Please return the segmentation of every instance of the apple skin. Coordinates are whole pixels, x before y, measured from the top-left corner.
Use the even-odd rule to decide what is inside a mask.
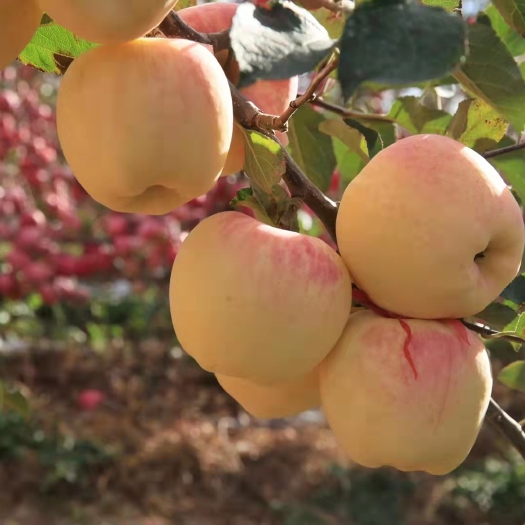
[[[292,381],[271,385],[261,385],[248,380],[221,375],[215,375],[222,388],[242,406],[252,416],[265,419],[291,417],[307,410],[319,407],[321,403],[320,399],[318,371],[316,367],[304,376]]]
[[[100,44],[111,44],[127,42],[142,37],[158,25],[175,5],[178,0],[37,0],[43,12],[44,11],[59,24],[65,27],[79,37]]]
[[[114,211],[162,215],[209,191],[221,174],[230,146],[233,127],[233,111],[229,87],[223,71],[211,53],[202,45],[181,39],[142,38],[126,44],[106,45],[91,49],[73,61],[63,77],[57,99],[57,128],[64,154],[78,181],[95,200]]]
[[[353,313],[337,345],[319,367],[321,400],[327,420],[342,448],[354,462],[367,467],[391,466],[403,471],[425,471],[435,475],[447,474],[460,465],[469,453],[476,439],[489,403],[493,381],[489,357],[481,339],[457,320],[438,321],[432,320],[403,320],[381,317],[368,310]]]
[[[43,12],[33,0],[3,0],[0,4],[0,70],[2,70],[17,58],[31,40],[34,34],[38,29]]]
[[[497,297],[519,272],[524,246],[524,227],[520,207],[496,170],[480,155],[455,140],[439,135],[416,135],[401,140],[378,153],[347,187],[341,200],[336,226],[339,250],[356,285],[364,291],[377,306],[401,316],[430,319],[467,317],[479,313]]]
[[[174,329],[183,349],[198,361],[201,367],[213,373],[243,378],[265,385],[294,380],[308,373],[327,355],[341,334],[350,312],[352,293],[350,277],[338,254],[319,239],[266,225],[242,213],[227,211],[210,216],[198,224],[184,240],[173,265],[170,283],[170,306]]]

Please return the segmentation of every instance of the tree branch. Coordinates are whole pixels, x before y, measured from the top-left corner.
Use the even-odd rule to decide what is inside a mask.
[[[505,437],[521,455],[525,461],[525,434],[521,425],[512,418],[492,399],[491,400],[485,418],[491,425],[495,429]]]
[[[520,336],[503,332],[499,332],[490,328],[486,326],[468,322],[464,320],[461,320],[464,325],[470,330],[477,333],[485,339],[502,339],[506,340],[510,342],[521,344],[525,344],[525,339],[521,338]]]
[[[167,38],[182,38],[203,44],[212,46],[215,53],[228,49],[230,45],[229,29],[220,32],[212,33],[201,33],[195,30],[180,18],[180,17],[175,11],[171,11],[157,27]]]
[[[485,159],[491,158],[508,153],[509,153],[523,149],[525,149],[525,142],[520,142],[520,143],[513,145],[493,150],[484,153],[483,156]]]
[[[309,101],[310,105],[318,107],[330,111],[343,117],[343,118],[366,119],[366,120],[386,122],[394,122],[396,120],[386,115],[363,113],[350,110],[341,106],[336,105],[325,101],[319,98],[314,98]]]

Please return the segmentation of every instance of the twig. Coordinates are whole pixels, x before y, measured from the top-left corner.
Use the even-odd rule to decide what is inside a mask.
[[[337,67],[339,62],[337,57],[327,63],[312,80],[306,91],[294,100],[290,102],[289,106],[281,115],[277,116],[266,115],[261,113],[257,118],[255,123],[258,128],[263,129],[282,131],[287,131],[287,122],[298,109],[305,104],[315,99],[315,92],[319,86]]]
[[[492,329],[486,326],[472,323],[462,320],[462,323],[470,330],[479,334],[485,339],[501,339],[520,344],[525,344],[525,339],[517,335],[511,334],[504,332],[500,332]]]
[[[197,42],[202,44],[211,45],[215,53],[228,49],[230,45],[229,29],[220,32],[212,33],[201,33],[195,30],[185,22],[182,19],[175,11],[171,11],[157,27],[167,38],[182,38]]]
[[[525,459],[525,434],[520,424],[512,418],[492,399],[491,400],[486,415],[485,419],[513,445],[515,449],[519,452],[523,459]]]
[[[363,113],[358,112],[350,110],[341,106],[336,105],[325,101],[319,98],[315,98],[309,101],[310,105],[322,108],[332,112],[341,116],[345,118],[364,119],[372,121],[390,122],[394,122],[396,120],[386,115]]]
[[[484,153],[483,156],[485,159],[491,158],[508,153],[509,153],[523,149],[525,149],[525,142],[520,142],[520,143],[513,145],[493,150]]]

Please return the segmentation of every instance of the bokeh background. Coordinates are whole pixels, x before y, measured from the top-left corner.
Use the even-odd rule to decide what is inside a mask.
[[[171,265],[185,236],[204,217],[226,209],[238,190],[248,184],[240,175],[222,179],[212,191],[163,218],[113,213],[93,202],[76,182],[62,157],[55,130],[55,96],[60,79],[15,63],[0,74],[0,374],[3,387],[3,408],[0,414],[0,525],[465,525],[523,525],[525,521],[525,465],[494,430],[484,427],[468,460],[452,474],[440,478],[420,473],[405,474],[389,468],[373,470],[359,467],[343,457],[320,411],[310,411],[291,419],[257,420],[248,415],[178,345],[169,317],[168,286]],[[494,396],[516,419],[525,419],[525,396],[495,384]],[[504,342],[491,346],[495,372],[517,356]],[[328,240],[319,222],[304,209],[299,217],[302,231]],[[386,111],[397,95],[393,91],[366,101],[369,111]],[[452,112],[462,95],[452,88],[439,94]],[[345,183],[335,174],[330,192],[337,199]]]

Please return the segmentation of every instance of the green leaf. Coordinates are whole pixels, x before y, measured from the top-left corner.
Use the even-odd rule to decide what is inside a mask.
[[[508,122],[503,119],[493,108],[481,99],[468,99],[461,102],[447,130],[447,135],[480,153],[495,148],[497,144],[504,136],[508,128]]]
[[[489,305],[481,312],[475,316],[477,318],[486,322],[486,324],[497,330],[502,330],[511,322],[516,318],[516,311],[509,306],[499,303],[494,302]]]
[[[343,189],[356,177],[366,164],[361,155],[353,151],[339,139],[332,137],[333,147],[337,162],[337,168],[341,175],[341,180]]]
[[[263,207],[259,202],[255,196],[252,188],[243,188],[238,191],[236,196],[230,203],[230,207],[233,209],[237,209],[240,207],[245,207],[253,210],[257,220],[271,226],[276,226],[274,224]]]
[[[393,123],[389,122],[373,121],[365,121],[347,118],[348,119],[344,119],[345,124],[359,131],[364,137],[366,141],[368,151],[368,155],[370,159],[383,149],[394,143],[396,139],[395,134],[395,129]]]
[[[390,111],[389,116],[395,120],[399,125],[405,128],[412,134],[424,134],[428,133],[435,134],[444,134],[452,118],[449,113],[436,109],[430,108],[419,103],[418,98],[411,96],[399,98],[395,101]]]
[[[525,202],[525,174],[524,170],[525,162],[525,151],[521,150],[494,157],[488,159],[490,163],[494,165],[504,179],[512,188],[517,194],[521,202]]]
[[[341,53],[338,74],[345,100],[350,98],[362,82],[369,81],[390,85],[400,85],[434,80],[447,75],[458,65],[465,55],[465,24],[462,19],[439,8],[422,5],[415,0],[371,0],[356,7],[354,13],[348,17],[341,41],[340,49]]]
[[[12,409],[20,414],[24,417],[28,416],[30,412],[30,408],[28,403],[25,397],[18,391],[10,391],[3,388],[3,406]]]
[[[449,12],[454,12],[455,9],[459,8],[459,0],[423,0],[424,4],[429,6],[440,7]]]
[[[514,126],[519,133],[525,125],[525,83],[518,66],[511,54],[492,28],[488,17],[480,15],[477,23],[468,26],[469,52],[466,63],[454,72],[454,76],[469,92],[485,101]]]
[[[335,39],[339,39],[343,31],[345,20],[344,16],[334,16],[334,14],[327,9],[318,9],[310,13],[316,18],[316,19],[328,32],[330,38]]]
[[[505,288],[501,294],[501,297],[505,299],[510,301],[518,306],[525,304],[525,276],[522,274],[517,277]]]
[[[322,133],[338,139],[352,152],[357,154],[362,161],[366,164],[369,160],[367,144],[365,139],[361,132],[347,125],[342,119],[337,118],[326,120],[320,124],[319,129]]]
[[[492,27],[499,38],[505,45],[513,56],[517,56],[525,53],[525,39],[508,25],[493,4],[491,5],[485,10],[485,14],[489,17]]]
[[[296,112],[289,122],[288,137],[290,154],[310,180],[324,193],[329,188],[331,178],[336,166],[336,159],[333,150],[331,141],[329,137],[319,132],[319,125],[327,119],[309,106],[304,106]]]
[[[51,23],[39,27],[30,42],[18,57],[21,62],[46,72],[57,74],[63,74],[73,59],[92,48],[98,45],[79,38],[63,27],[55,23]]]
[[[244,130],[244,138],[246,161],[245,159],[244,171],[249,178],[252,184],[271,195],[273,186],[279,182],[285,170],[285,153],[279,144],[270,138],[255,131]]]
[[[335,43],[324,28],[309,11],[287,0],[274,0],[268,6],[260,7],[248,2],[240,4],[233,19],[230,34],[230,42],[239,66],[240,74],[239,87],[245,87],[260,79],[275,80],[288,78],[313,71],[317,66],[332,50]]]
[[[512,389],[520,391],[525,393],[525,361],[516,361],[502,369],[498,376],[498,380],[506,386]]]
[[[525,36],[525,0],[492,0],[492,3],[502,16],[506,23],[520,35]]]

